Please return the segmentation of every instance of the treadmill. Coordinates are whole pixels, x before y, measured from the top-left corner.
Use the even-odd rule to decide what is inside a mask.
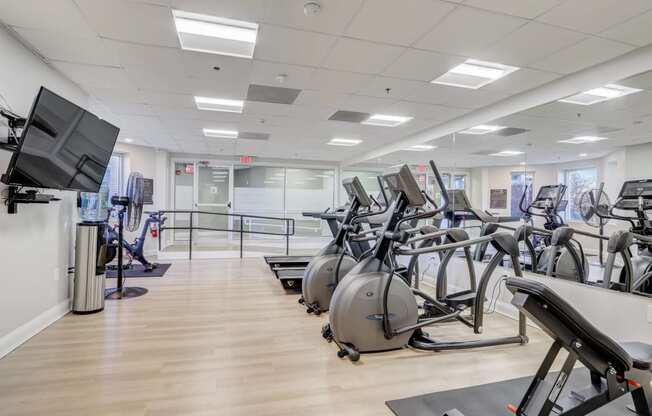
[[[304,255],[300,256],[264,256],[266,262],[275,276],[281,283],[284,289],[300,291],[302,287],[302,281],[305,269],[314,256],[310,255]],[[339,229],[339,225],[343,220],[348,208],[348,204],[332,212],[303,212],[302,215],[306,217],[318,218],[327,222],[333,238],[337,236]],[[379,208],[379,217],[367,217],[364,222],[368,223],[371,226],[379,226],[383,224],[385,208],[389,203],[383,188],[376,198],[370,196],[371,201]],[[349,248],[354,256],[358,257],[370,248],[367,242],[363,241],[361,242],[349,242]],[[353,191],[350,187],[344,186],[350,202],[354,197]],[[379,178],[379,185],[383,185],[382,179]]]
[[[314,256],[310,255],[301,255],[289,256],[263,256],[274,275],[281,283],[284,289],[289,290],[301,290],[301,285],[303,276],[305,269]],[[338,222],[340,218],[344,215],[344,210],[339,209],[334,212],[303,212],[302,216],[310,218],[316,218],[326,221],[333,236],[336,235],[339,227]]]

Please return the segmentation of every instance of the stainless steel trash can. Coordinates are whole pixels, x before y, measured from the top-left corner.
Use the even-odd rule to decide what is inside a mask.
[[[75,263],[74,286],[72,312],[78,314],[89,314],[99,312],[104,309],[105,275],[105,269],[106,245],[104,239],[105,223],[77,223],[76,236]]]

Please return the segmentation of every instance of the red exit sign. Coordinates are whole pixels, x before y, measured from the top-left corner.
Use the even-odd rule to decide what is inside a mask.
[[[253,161],[253,157],[251,156],[240,156],[240,163],[243,164],[251,164]]]

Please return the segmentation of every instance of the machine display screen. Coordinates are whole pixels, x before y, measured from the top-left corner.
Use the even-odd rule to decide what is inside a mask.
[[[637,181],[631,181],[625,182],[621,190],[619,197],[627,199],[635,199],[639,197],[652,198],[652,178],[647,180]]]
[[[540,188],[539,192],[536,198],[538,200],[543,200],[548,199],[555,200],[559,199],[560,195],[560,185],[549,185],[548,186],[544,186]]]

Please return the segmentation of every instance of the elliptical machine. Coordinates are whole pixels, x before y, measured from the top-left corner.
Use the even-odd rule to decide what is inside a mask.
[[[462,235],[459,242],[452,242],[438,246],[431,244],[443,237],[458,238],[452,235],[460,229],[434,231],[431,225],[425,226],[426,234],[411,238],[419,230],[401,230],[401,224],[417,219],[432,218],[446,209],[448,198],[443,182],[434,163],[430,161],[432,171],[442,192],[443,205],[432,210],[411,215],[405,214],[408,209],[424,206],[427,198],[420,189],[408,166],[404,165],[398,173],[387,174],[384,178],[395,195],[391,208],[391,214],[376,244],[372,255],[358,263],[345,277],[336,288],[331,301],[329,323],[322,328],[322,336],[329,341],[334,341],[339,347],[338,356],[357,361],[361,353],[399,349],[408,344],[416,348],[433,351],[501,345],[512,343],[522,344],[527,342],[525,319],[523,315],[519,315],[519,334],[511,337],[454,342],[437,342],[428,337],[420,328],[438,323],[456,320],[473,327],[476,333],[481,333],[483,328],[483,305],[489,278],[506,253],[512,258],[516,275],[521,276],[517,260],[518,250],[516,242],[510,234],[502,233],[464,241],[466,237]],[[390,254],[416,256],[427,253],[444,252],[491,240],[498,252],[486,268],[478,289],[445,295],[440,301],[419,290],[412,288],[406,279],[389,266],[387,259]],[[468,321],[461,313],[469,309],[473,312],[472,321]],[[417,243],[422,243],[418,248],[399,248]],[[470,250],[464,250],[471,268]],[[417,303],[417,296],[425,301],[420,307]],[[469,278],[474,279],[474,272],[470,271]],[[420,308],[426,312],[419,316]]]
[[[607,214],[599,206],[594,213],[602,219],[613,219],[630,222],[631,226],[629,231],[621,230],[614,232],[608,240],[607,249],[608,254],[605,266],[602,284],[605,288],[652,297],[652,223],[647,216],[646,212],[652,210],[652,179],[626,181],[623,185],[617,199]],[[615,261],[619,255],[623,261],[623,266],[617,282],[612,281],[612,275],[614,271]],[[636,216],[625,216],[616,214],[614,210],[633,211]],[[635,251],[631,249],[636,246]]]
[[[345,276],[357,262],[347,248],[347,234],[355,228],[352,223],[360,209],[370,209],[372,201],[357,177],[343,179],[343,186],[349,196],[350,204],[343,216],[339,229],[334,239],[313,258],[305,269],[302,285],[302,296],[298,301],[306,307],[307,313],[320,314],[328,309],[333,291],[341,276]]]
[[[526,208],[524,204],[527,187],[521,199],[519,206],[524,215],[525,224],[516,229],[514,236],[519,242],[523,241],[530,258],[530,264],[524,266],[534,272],[568,280],[584,283],[588,281],[589,265],[581,244],[573,238],[575,230],[567,226],[559,213],[565,210],[567,203],[563,198],[567,188],[564,184],[542,186],[533,201]],[[534,226],[533,217],[539,217],[545,219],[542,228]]]

